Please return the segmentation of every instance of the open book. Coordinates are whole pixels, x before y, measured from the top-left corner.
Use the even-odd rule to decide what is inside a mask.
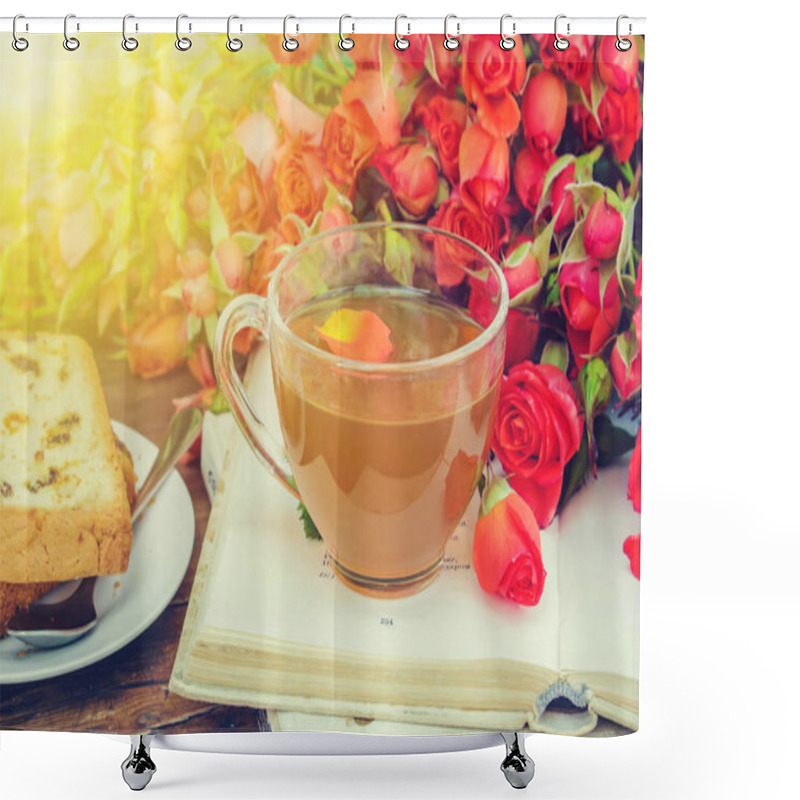
[[[482,591],[472,570],[471,545],[478,504],[476,498],[447,546],[443,572],[421,593],[404,599],[375,599],[353,592],[333,576],[322,542],[305,539],[295,499],[262,468],[229,416],[206,417],[202,464],[209,489],[216,494],[170,685],[171,690],[189,698],[269,709],[273,729],[365,730],[363,720],[374,720],[370,733],[451,733],[480,730],[535,730],[574,734],[589,733],[601,716],[633,730],[638,725],[639,588],[621,548],[625,537],[640,530],[640,519],[626,498],[627,461],[605,469],[576,495],[541,537],[547,580],[539,605],[526,608]],[[264,348],[251,361],[247,385],[265,419],[278,429]]]

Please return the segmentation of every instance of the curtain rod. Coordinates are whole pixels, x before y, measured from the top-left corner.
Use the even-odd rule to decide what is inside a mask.
[[[603,34],[612,35],[617,32],[617,17],[574,17],[559,15],[558,27],[559,35]],[[451,36],[481,33],[500,33],[500,17],[460,17],[451,14],[447,29]],[[75,15],[69,18],[69,35],[92,33],[122,33],[122,17],[83,17]],[[395,34],[395,17],[364,17],[346,16],[342,24],[343,34],[376,33]],[[284,33],[284,17],[242,17],[232,20],[231,32],[237,34]],[[506,34],[554,33],[555,17],[515,17],[507,14],[503,25]],[[291,17],[288,26],[288,33],[340,33],[340,17]],[[199,17],[187,15],[180,20],[181,34],[216,33],[225,34],[228,28],[228,17]],[[130,36],[136,33],[176,33],[176,17],[133,17],[128,20],[127,31]],[[17,34],[64,33],[64,17],[30,17],[19,17],[17,24]],[[444,17],[408,17],[399,20],[399,31],[401,35],[417,33],[444,34],[445,24]],[[624,36],[644,34],[646,18],[642,17],[626,17],[621,21],[620,34]],[[0,17],[0,32],[12,32],[13,17]]]

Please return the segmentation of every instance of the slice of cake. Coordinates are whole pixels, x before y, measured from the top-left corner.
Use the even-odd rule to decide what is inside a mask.
[[[40,333],[26,336],[0,333],[0,581],[13,583],[56,582],[94,575],[118,574],[126,570],[133,537],[126,484],[92,350],[77,336]]]

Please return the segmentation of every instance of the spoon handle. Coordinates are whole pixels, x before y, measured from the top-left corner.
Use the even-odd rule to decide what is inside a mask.
[[[169,423],[164,442],[144,482],[138,492],[131,515],[132,523],[136,521],[182,455],[186,452],[199,434],[202,426],[203,412],[197,407],[187,407],[175,413]]]

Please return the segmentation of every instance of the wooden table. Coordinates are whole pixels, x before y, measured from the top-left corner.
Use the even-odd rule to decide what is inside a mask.
[[[190,565],[179,589],[167,608],[151,626],[131,643],[98,663],[68,674],[32,683],[0,686],[0,728],[10,729],[121,733],[183,733],[269,730],[266,713],[250,708],[207,704],[185,699],[169,692],[168,686],[208,519],[210,506],[199,467],[196,462],[178,468],[192,496],[195,514],[195,544]],[[173,410],[172,399],[197,391],[197,383],[185,368],[158,379],[146,381],[131,375],[126,362],[102,359],[99,364],[111,417],[132,427],[156,443],[160,443]]]

